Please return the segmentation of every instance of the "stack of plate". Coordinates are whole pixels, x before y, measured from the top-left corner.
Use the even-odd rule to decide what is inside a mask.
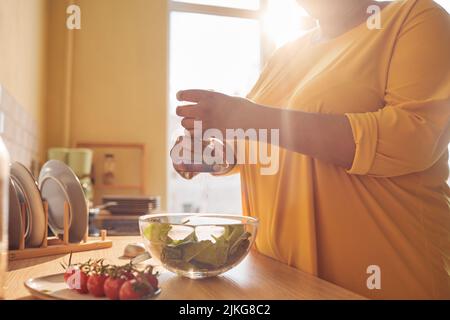
[[[69,222],[69,241],[76,244],[82,240],[87,230],[88,212],[86,200],[79,180],[70,168],[61,161],[52,160],[46,163],[41,170],[38,184],[28,169],[23,165],[17,162],[13,163],[10,168],[9,195],[9,249],[14,250],[19,248],[21,230],[25,230],[25,246],[34,248],[40,247],[45,237],[45,230],[49,226],[55,235],[61,235],[64,227],[64,202],[68,203],[70,209]],[[45,222],[45,214],[43,206],[43,200],[48,202],[48,226]],[[21,207],[25,207],[25,215],[21,211]]]
[[[102,200],[104,204],[113,202],[117,205],[109,206],[108,209],[112,214],[129,215],[142,215],[154,212],[159,209],[160,205],[160,197],[142,196],[103,196]]]

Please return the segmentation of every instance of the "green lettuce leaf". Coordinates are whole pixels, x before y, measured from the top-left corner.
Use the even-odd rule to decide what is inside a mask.
[[[187,270],[219,268],[240,259],[249,247],[251,234],[245,231],[244,225],[228,225],[224,227],[224,233],[219,237],[213,237],[214,241],[207,240],[199,241],[194,231],[185,238],[181,240],[173,240],[168,235],[171,228],[170,224],[153,223],[144,232],[144,236],[155,244],[161,245],[161,260],[168,265],[176,268],[183,267],[182,270]]]
[[[172,240],[168,235],[168,234],[172,228],[173,227],[169,224],[165,223],[151,223],[144,231],[143,233],[146,238],[150,241],[154,243],[168,243],[172,242]]]
[[[223,237],[229,242],[230,246],[233,246],[236,241],[245,233],[245,230],[244,225],[229,225],[225,226],[225,231],[222,237]]]
[[[189,243],[194,243],[198,241],[195,231],[193,231],[193,232],[186,237],[186,238],[179,240],[172,240],[170,244],[169,245],[174,247],[182,245]]]
[[[185,262],[189,262],[193,259],[196,258],[203,252],[209,248],[213,247],[215,245],[210,241],[201,241],[199,242],[193,243],[189,243],[182,246],[183,255],[183,259]]]
[[[228,256],[229,244],[228,240],[222,237],[217,238],[215,243],[211,243],[211,245],[207,246],[197,254],[194,258],[195,261],[204,264],[210,265],[214,267],[219,267],[225,265],[227,261]]]

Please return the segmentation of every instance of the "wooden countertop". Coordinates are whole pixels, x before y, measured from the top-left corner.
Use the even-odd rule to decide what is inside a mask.
[[[253,251],[241,264],[234,269],[219,277],[201,280],[192,280],[179,277],[166,271],[161,274],[160,281],[162,292],[157,299],[190,300],[205,300],[220,299],[224,300],[283,299],[363,299],[362,297],[318,278],[307,274],[278,262]],[[63,272],[60,262],[69,260],[67,256],[61,256],[47,257],[10,262],[6,282],[6,299],[28,299],[32,298],[23,284],[27,279]],[[119,259],[125,246],[129,243],[140,241],[140,237],[110,237],[113,241],[113,248],[74,254],[73,261],[78,262],[84,261],[90,258],[104,258],[113,263],[124,264],[128,261]]]

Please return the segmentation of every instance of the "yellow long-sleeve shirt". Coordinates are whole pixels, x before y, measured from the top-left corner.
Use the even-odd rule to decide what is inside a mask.
[[[371,298],[450,298],[450,192],[447,184],[450,105],[450,16],[434,2],[426,0],[406,0],[390,3],[381,13],[381,29],[369,30],[365,23],[328,42],[313,43],[313,32],[281,48],[270,61],[249,96],[255,102],[269,106],[312,112],[346,114],[351,124],[357,149],[353,167],[349,170],[303,155],[285,150],[280,151],[280,170],[275,176],[260,175],[260,165],[244,165],[239,167],[241,175],[244,213],[260,218],[261,223],[256,244],[259,252]],[[379,266],[381,271],[381,290],[369,290],[367,286],[367,268],[373,265]]]

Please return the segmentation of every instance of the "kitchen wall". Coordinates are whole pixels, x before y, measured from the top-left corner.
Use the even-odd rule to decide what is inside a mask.
[[[2,131],[1,133],[2,139],[9,153],[11,162],[19,162],[27,166],[36,177],[39,169],[39,162],[42,152],[39,148],[41,144],[39,140],[41,130],[38,130],[38,123],[34,117],[17,101],[5,87],[0,85],[0,111],[2,114]]]
[[[166,190],[166,160],[167,152],[166,133],[167,61],[168,57],[167,30],[168,26],[167,1],[163,0],[50,0],[50,9],[49,36],[51,40],[49,48],[49,85],[47,141],[47,147],[71,146],[80,141],[123,142],[147,143],[148,148],[147,193],[162,196],[162,204],[165,208]],[[67,30],[65,26],[66,13],[65,8],[71,1],[81,7],[81,30]]]
[[[28,162],[33,158],[43,159],[45,140],[43,133],[46,121],[45,116],[46,95],[47,47],[47,34],[48,0],[0,0],[0,84],[2,88],[2,111],[6,113],[6,128],[7,142],[14,160]]]
[[[38,158],[42,163],[45,159],[47,147],[73,146],[78,141],[123,142],[146,143],[148,148],[147,193],[162,196],[162,204],[165,208],[166,190],[166,158],[167,154],[166,131],[167,64],[168,54],[167,32],[168,26],[167,0],[0,0],[0,83],[9,97],[14,97],[14,112],[7,119],[9,126],[30,131],[31,138],[22,139],[12,132],[11,145],[18,145],[21,151],[31,144],[30,153],[20,159]],[[81,30],[67,30],[66,25],[66,8],[71,2],[81,6],[82,21]]]

